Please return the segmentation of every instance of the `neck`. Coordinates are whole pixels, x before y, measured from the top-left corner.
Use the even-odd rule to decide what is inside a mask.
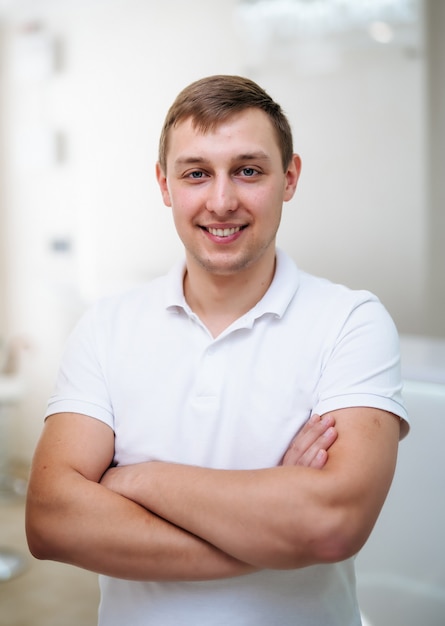
[[[186,300],[191,308],[206,326],[215,338],[236,320],[254,307],[267,291],[272,281],[275,270],[275,250],[272,257],[263,259],[254,266],[232,274],[216,274],[209,272],[188,259],[186,273],[184,279],[184,292]]]

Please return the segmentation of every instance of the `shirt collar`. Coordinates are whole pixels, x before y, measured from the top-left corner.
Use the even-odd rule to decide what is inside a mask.
[[[281,249],[276,250],[276,269],[271,285],[263,297],[244,317],[244,321],[252,323],[257,319],[267,314],[275,315],[281,319],[298,289],[300,281],[298,268],[292,259]],[[176,263],[167,275],[167,282],[165,296],[165,305],[167,309],[183,309],[188,315],[192,312],[185,299],[183,291],[183,281],[185,270],[185,260]]]
[[[255,305],[251,311],[255,319],[265,314],[269,313],[281,318],[284,314],[298,289],[300,281],[299,276],[299,271],[294,261],[281,249],[277,249],[276,256],[276,267],[274,277],[269,288],[261,300]]]

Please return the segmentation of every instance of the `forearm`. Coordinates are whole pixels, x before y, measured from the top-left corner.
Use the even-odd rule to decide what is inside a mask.
[[[224,552],[255,567],[296,568],[320,562],[321,557],[315,550],[324,546],[318,540],[316,518],[321,509],[314,489],[320,478],[318,471],[326,465],[327,451],[337,438],[334,418],[326,415],[322,420],[315,414],[291,442],[279,468],[251,471],[238,471],[218,470],[164,463],[147,463],[110,469],[102,478],[102,483],[112,490],[130,499],[174,524],[205,540]],[[304,516],[298,514],[299,505],[305,512]],[[305,488],[310,484],[314,497]]]
[[[317,511],[316,489],[312,489],[314,495],[309,498],[305,486],[311,481],[317,481],[318,470],[299,467],[283,467],[251,471],[236,471],[218,470],[164,463],[148,463],[117,469],[113,478],[108,478],[110,487],[162,517],[196,535],[234,557],[257,567],[293,568],[306,566],[319,561],[313,549],[315,532],[317,528],[316,520],[311,518],[311,511]],[[297,499],[288,492],[295,487],[301,491],[300,502],[306,513],[298,519],[295,508]],[[296,544],[295,535],[300,533],[300,540]]]
[[[203,539],[234,558],[260,568],[298,568],[313,564],[340,561],[355,555],[367,540],[385,499],[394,473],[400,424],[398,418],[377,409],[356,407],[335,412],[338,439],[329,451],[329,460],[322,470],[292,465],[260,470],[219,470],[157,462],[147,463],[114,469],[104,475],[103,482],[110,488],[174,524]]]
[[[139,505],[79,475],[74,473],[60,482],[52,481],[45,490],[45,500],[41,498],[37,489],[31,481],[28,498],[26,521],[30,549],[36,557],[64,562],[114,577],[135,580],[205,580],[242,575],[254,571],[252,567],[229,556],[204,540],[177,527],[143,508]]]

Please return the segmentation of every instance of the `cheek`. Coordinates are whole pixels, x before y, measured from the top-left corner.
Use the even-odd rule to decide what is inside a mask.
[[[201,206],[201,199],[199,193],[194,189],[181,189],[180,193],[175,193],[175,189],[171,189],[169,194],[170,200],[170,205],[173,209],[173,213],[177,216],[178,220],[184,220],[193,218],[193,216],[197,214]]]
[[[279,220],[281,215],[283,202],[283,196],[278,190],[274,193],[270,193],[266,195],[259,193],[254,197],[252,197],[250,203],[256,215],[266,223],[273,224],[278,220]]]
[[[193,209],[194,204],[190,202],[186,194],[181,194],[180,202],[179,200],[173,196],[171,199],[171,203],[173,219],[176,227],[178,231],[183,230],[190,226],[197,211]]]
[[[254,189],[249,189],[249,188],[241,190],[239,197],[243,204],[252,207],[252,209],[265,214],[282,206],[284,199],[284,189],[276,183],[273,185],[267,185],[255,187]]]

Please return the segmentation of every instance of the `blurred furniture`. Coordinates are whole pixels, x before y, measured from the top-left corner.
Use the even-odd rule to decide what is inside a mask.
[[[10,430],[11,426],[10,422],[13,407],[19,402],[23,395],[24,391],[22,380],[18,375],[0,374],[0,500],[9,497],[20,494],[20,482],[15,479],[11,471],[11,453]]]
[[[23,482],[15,478],[11,472],[10,445],[10,418],[13,406],[20,400],[23,394],[23,386],[19,377],[14,375],[0,375],[0,505],[11,498],[23,495]],[[19,574],[25,569],[26,565],[25,559],[18,553],[7,547],[0,546],[0,582],[7,581]],[[1,526],[0,528],[0,542],[1,540]]]
[[[411,432],[400,444],[397,469],[389,495],[369,540],[357,558],[357,585],[361,608],[369,626],[443,626],[445,611],[445,556],[443,534],[445,526],[445,473],[443,465],[443,449],[445,438],[445,340],[414,336],[401,336],[402,373],[404,381],[403,395],[411,423]]]

